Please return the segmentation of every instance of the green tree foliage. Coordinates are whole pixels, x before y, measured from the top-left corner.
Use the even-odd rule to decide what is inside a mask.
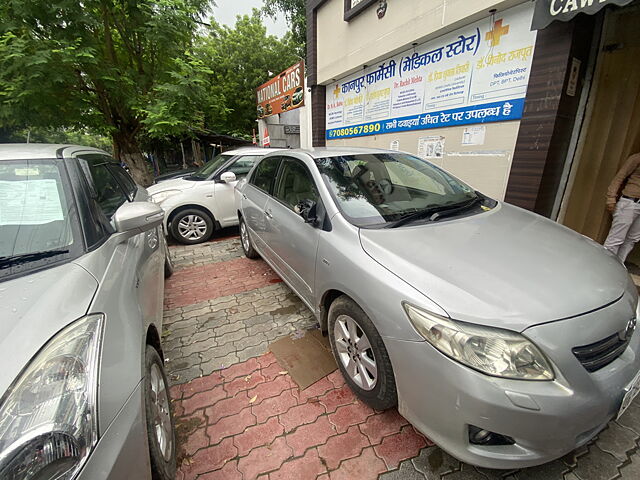
[[[262,10],[263,13],[275,19],[283,15],[289,26],[293,36],[293,40],[298,47],[300,57],[306,57],[306,34],[307,30],[306,23],[306,0],[264,0],[264,6]]]
[[[209,78],[208,98],[212,100],[207,104],[206,117],[206,127],[214,131],[248,138],[256,124],[256,91],[257,87],[298,61],[298,46],[289,33],[282,39],[267,35],[258,10],[254,9],[252,16],[239,16],[233,29],[213,21],[208,36],[202,38],[196,55],[214,71]]]
[[[0,128],[0,143],[25,143],[29,141],[36,143],[74,144],[83,145],[99,148],[108,151],[112,151],[112,144],[111,139],[103,135],[95,134],[86,130],[76,130],[64,128],[52,128],[36,127],[34,128],[26,128],[10,129]]]
[[[116,156],[128,164],[137,181],[148,185],[152,178],[139,148],[140,136],[143,132],[160,136],[195,128],[202,123],[203,114],[198,114],[199,106],[208,102],[205,78],[212,73],[211,66],[193,54],[193,40],[201,18],[208,10],[209,0],[6,0],[0,3],[0,124],[6,128],[43,127],[49,128],[62,127],[80,130],[86,128],[112,137]]]

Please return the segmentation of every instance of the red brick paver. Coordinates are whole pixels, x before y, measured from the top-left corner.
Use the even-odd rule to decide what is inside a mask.
[[[330,470],[336,469],[340,464],[344,460],[358,456],[365,447],[369,446],[368,440],[360,431],[357,426],[351,426],[346,433],[329,438],[326,443],[318,448],[318,452],[323,459]]]
[[[300,426],[294,431],[286,435],[286,440],[288,444],[293,450],[294,456],[302,455],[308,448],[325,444],[328,438],[337,434],[333,425],[328,421],[328,417],[325,415],[319,417],[316,422],[306,425]]]
[[[259,478],[271,480],[289,479],[294,480],[375,479],[380,473],[397,468],[400,461],[416,456],[427,443],[396,411],[376,412],[358,400],[343,382],[333,373],[302,392],[270,353],[247,361],[171,389],[178,424],[190,423],[197,424],[182,441],[178,479],[237,479],[249,480]]]
[[[166,281],[165,296],[165,310],[188,305],[223,296],[236,294],[280,282],[281,280],[266,263],[253,261],[245,258],[231,260],[178,270]]]
[[[397,468],[401,461],[416,456],[422,448],[427,445],[425,438],[417,433],[411,425],[406,425],[400,432],[384,438],[379,446],[373,448],[378,457],[382,458],[389,469]]]
[[[269,321],[273,322],[285,315],[301,316],[300,310],[291,310],[291,302],[265,308],[271,301],[264,291],[279,291],[279,302],[284,302],[281,286],[268,286],[281,281],[265,263],[236,257],[228,247],[232,242],[220,242],[216,249],[205,246],[182,255],[180,266],[166,284],[165,309],[170,312],[168,331],[169,371],[175,358],[194,356],[194,351],[203,358],[202,370],[175,377],[185,383],[171,386],[172,405],[176,419],[179,463],[176,480],[337,480],[375,480],[381,473],[397,469],[402,459],[415,457],[426,442],[396,411],[376,412],[358,400],[337,370],[301,392],[271,352],[244,361],[222,359],[218,364],[227,366],[208,375],[204,365],[208,352],[233,342],[250,349],[254,344],[232,334],[242,328],[264,337],[266,330],[243,314],[253,308],[256,312],[274,312]],[[263,299],[254,307],[249,303],[236,303],[237,307],[223,306],[232,295]],[[245,323],[235,328],[216,319],[227,319],[234,314]],[[214,263],[207,264],[197,255],[219,255]],[[194,350],[190,335],[198,336],[202,351]],[[222,326],[220,333],[210,333],[201,326],[206,322],[211,330]],[[220,297],[227,297],[223,302],[209,302]],[[189,312],[198,310],[196,321]],[[192,333],[183,325],[193,325]],[[226,335],[233,338],[218,343]]]

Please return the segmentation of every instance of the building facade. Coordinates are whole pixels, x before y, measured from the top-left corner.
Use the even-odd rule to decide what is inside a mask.
[[[632,153],[640,150],[640,87],[639,36],[633,32],[640,19],[640,2],[631,0],[309,0],[307,6],[308,32],[307,76],[310,89],[312,139],[313,145],[356,145],[397,149],[419,155],[444,168],[485,193],[544,215],[602,242],[610,224],[604,201],[607,186],[622,162]]]

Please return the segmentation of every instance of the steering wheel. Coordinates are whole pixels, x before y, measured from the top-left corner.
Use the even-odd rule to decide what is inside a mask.
[[[381,180],[377,182],[379,187],[385,195],[390,195],[394,190],[394,186],[390,180],[388,179],[381,179]]]

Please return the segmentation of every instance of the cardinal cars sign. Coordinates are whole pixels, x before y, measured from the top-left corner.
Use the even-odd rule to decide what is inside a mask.
[[[280,113],[300,107],[304,105],[304,63],[302,60],[262,85],[257,90],[257,117],[261,118]]]

